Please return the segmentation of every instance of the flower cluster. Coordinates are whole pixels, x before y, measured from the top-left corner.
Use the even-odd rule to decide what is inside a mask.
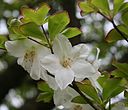
[[[30,75],[34,80],[39,80],[40,78],[46,81],[53,89],[57,89],[58,88],[62,90],[66,88],[69,84],[71,84],[73,80],[77,81],[81,81],[86,78],[89,78],[93,83],[94,85],[96,82],[96,77],[98,76],[99,72],[98,73],[99,63],[98,59],[99,50],[95,61],[92,63],[91,63],[86,60],[89,54],[89,50],[90,51],[87,45],[85,44],[80,44],[73,47],[72,46],[69,40],[65,36],[61,35],[59,35],[59,36],[55,38],[52,48],[54,53],[51,53],[49,48],[48,48],[28,39],[17,40],[13,41],[7,41],[5,44],[5,46],[8,52],[13,56],[18,57],[18,61],[17,59],[18,64],[22,66]],[[54,78],[51,77],[53,76]]]

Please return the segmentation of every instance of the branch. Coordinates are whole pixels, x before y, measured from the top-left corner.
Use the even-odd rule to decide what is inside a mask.
[[[70,84],[69,86],[79,93],[85,100],[88,104],[94,108],[94,110],[99,110],[99,108],[95,107],[91,100],[86,97],[80,90],[75,83],[75,81],[73,81],[71,86]]]
[[[48,44],[51,51],[52,54],[53,52],[52,46],[49,40],[49,38],[46,33],[44,29],[43,24],[41,27],[42,29],[46,39]]]
[[[128,42],[128,40],[124,35],[117,27],[113,20],[110,22],[112,23],[114,27],[121,36]]]
[[[113,20],[114,19],[111,19],[109,18],[99,11],[97,12],[105,18],[112,23],[117,32],[128,42],[128,40],[124,35],[117,27]]]

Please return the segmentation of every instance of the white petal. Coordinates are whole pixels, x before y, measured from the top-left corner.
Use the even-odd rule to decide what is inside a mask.
[[[74,78],[74,72],[70,69],[65,68],[61,69],[57,71],[56,70],[55,79],[57,83],[60,88],[60,89],[64,89],[70,84],[71,84]]]
[[[54,103],[56,106],[59,105],[64,105],[70,102],[71,102],[72,99],[78,95],[78,93],[76,91],[69,87],[65,88],[67,89],[62,90],[58,89],[59,90],[54,91],[54,97],[53,95]]]
[[[71,69],[74,71],[76,79],[77,78],[84,78],[89,77],[95,74],[95,70],[92,65],[88,62],[80,59],[77,59],[79,60],[75,60],[77,61],[73,63]]]
[[[72,46],[69,40],[67,40],[69,39],[64,36],[60,35],[60,36],[55,38],[53,45],[53,50],[55,55],[57,55],[60,59],[64,59],[63,58],[68,56],[69,57],[70,57],[72,53],[71,54]]]
[[[53,74],[55,74],[55,73],[58,69],[62,68],[62,65],[60,63],[59,58],[52,54],[50,55],[49,55],[45,57],[42,59],[41,60],[41,64],[43,68],[44,68],[49,72]]]
[[[41,71],[40,63],[39,59],[34,59],[34,61],[31,68],[29,69],[31,69],[30,74],[30,76],[33,78],[31,79],[38,80],[40,79],[40,75],[42,71]],[[43,73],[44,71],[45,73],[42,74],[46,74],[46,72],[44,69]]]
[[[91,77],[89,77],[89,79],[94,87],[97,89],[98,88],[102,93],[102,88],[98,82],[97,80],[100,76],[101,75],[100,72],[98,72]]]
[[[7,50],[12,56],[19,57],[23,56],[25,52],[26,48],[24,48],[23,43],[23,41],[7,41],[6,43],[5,41],[5,46]]]
[[[46,56],[51,54],[51,52],[49,48],[39,45],[38,47],[37,45],[36,52],[38,56],[39,59],[40,57],[40,59],[45,57]]]
[[[73,50],[74,58],[79,58],[77,57],[82,58],[87,58],[90,52],[90,51],[89,47],[85,44],[79,44],[75,46],[74,45]]]
[[[50,88],[54,89],[52,90],[57,90],[58,88],[58,84],[56,83],[55,78],[54,78],[51,76],[47,74],[47,80],[46,81]]]

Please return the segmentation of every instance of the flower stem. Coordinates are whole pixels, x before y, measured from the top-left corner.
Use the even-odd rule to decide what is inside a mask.
[[[45,36],[46,39],[48,44],[51,51],[52,54],[53,52],[52,46],[49,39],[49,38],[46,33],[44,29],[43,24],[41,27]]]
[[[75,83],[75,81],[73,81],[71,86],[70,84],[69,86],[79,93],[85,100],[88,104],[94,108],[94,110],[99,110],[99,108],[98,108],[93,104],[91,100],[86,97],[80,90]]]
[[[114,20],[109,18],[99,11],[97,12],[101,15],[113,24],[113,26],[120,35],[128,42],[128,40],[124,35],[118,28],[114,22]]]

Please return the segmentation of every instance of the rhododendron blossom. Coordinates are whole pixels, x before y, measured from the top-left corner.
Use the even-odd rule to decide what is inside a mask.
[[[30,72],[30,76],[35,80],[39,80],[40,78],[44,79],[44,74],[46,74],[46,70],[40,67],[40,59],[49,54],[50,52],[51,51],[47,48],[43,46],[36,43],[35,42],[28,39],[25,39],[21,40],[9,41],[5,42],[5,46],[8,52],[13,56],[17,57],[18,59],[17,61],[19,65],[21,65],[29,74]]]
[[[87,78],[93,76],[95,74],[95,70],[91,63],[90,63],[84,59],[88,58],[87,57],[89,52],[87,45],[83,44],[80,44],[73,47],[72,46],[69,40],[65,36],[59,35],[60,36],[56,37],[53,43],[53,50],[54,54],[49,55],[45,57],[41,60],[42,67],[44,68],[53,75],[55,76],[55,80],[60,88],[60,89],[64,89],[70,84],[71,84],[74,79],[77,81],[77,79],[83,78]]]

